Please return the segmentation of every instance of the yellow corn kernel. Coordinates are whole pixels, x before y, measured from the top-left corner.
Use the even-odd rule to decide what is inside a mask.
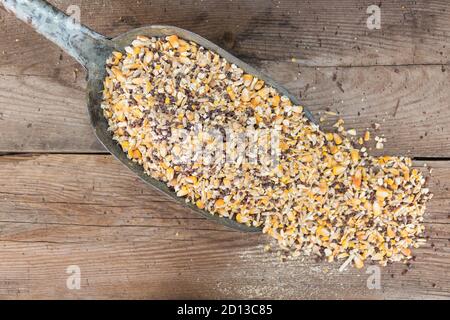
[[[345,170],[345,167],[343,166],[336,165],[338,166],[334,166],[333,169],[333,173],[334,175],[338,175],[342,174]]]
[[[325,136],[327,141],[333,141],[334,138],[333,133],[326,133],[326,134]]]
[[[196,176],[190,176],[186,178],[186,182],[193,184],[197,183],[197,179],[198,180]]]
[[[121,82],[125,82],[126,80],[125,76],[123,74],[119,68],[117,67],[112,67],[111,70],[115,76],[118,81]]]
[[[115,58],[117,59],[121,59],[123,56],[123,54],[121,52],[115,51],[112,53]]]
[[[137,109],[133,109],[132,113],[134,117],[138,118],[142,118],[143,116],[143,114],[141,110],[136,108]]]
[[[280,101],[280,97],[281,96],[277,95],[273,97],[272,100],[272,106],[277,107],[279,107]]]
[[[244,74],[243,77],[244,85],[247,87],[249,87],[251,84],[253,80],[253,76],[250,74]]]
[[[342,139],[339,134],[335,133],[333,136],[334,141],[336,144],[337,145],[343,144],[341,143],[343,142]]]
[[[317,236],[321,236],[326,237],[330,235],[329,231],[323,226],[318,226],[316,230],[316,234]]]
[[[135,55],[138,55],[140,52],[141,47],[137,46],[138,47],[134,47],[133,51]]]
[[[141,152],[137,149],[136,148],[133,152],[133,158],[136,159],[141,159],[142,157],[142,156]]]
[[[302,162],[312,162],[313,160],[313,156],[311,154],[307,154],[302,156],[298,159]]]
[[[351,158],[353,162],[353,163],[357,163],[359,160],[359,150],[355,149],[352,149],[350,152]]]
[[[205,205],[201,200],[197,200],[196,202],[196,206],[200,209],[204,209]]]
[[[288,176],[284,176],[279,180],[284,184],[285,184],[289,183],[290,179]]]
[[[225,204],[225,203],[223,199],[219,199],[215,201],[215,207],[218,208],[222,208]]]
[[[230,179],[224,178],[222,182],[225,187],[230,187],[231,185],[231,181]]]
[[[264,88],[263,88],[257,92],[258,95],[265,100],[267,99],[269,93],[269,89],[266,87]]]
[[[260,96],[257,96],[252,99],[251,100],[251,105],[254,107],[256,107],[260,105],[262,100]]]
[[[387,234],[389,238],[393,238],[395,237],[395,233],[391,227],[388,227],[387,230]]]
[[[233,92],[232,88],[228,86],[226,89],[227,92],[229,96],[232,101],[235,101],[236,97],[234,92]]]
[[[319,188],[321,193],[324,194],[328,191],[328,185],[325,180],[322,180],[319,184]]]
[[[358,169],[355,173],[355,174],[352,178],[352,182],[353,186],[357,189],[359,189],[361,185],[361,181],[362,175],[361,169]]]
[[[122,113],[121,113],[117,115],[117,121],[121,122],[126,121],[126,118],[124,114]]]
[[[123,141],[119,144],[121,144],[123,151],[127,151],[129,147],[129,142],[127,141]]]
[[[174,177],[174,169],[171,167],[169,167],[166,171],[166,177],[169,181],[173,179]]]
[[[332,145],[331,146],[330,144],[329,149],[331,153],[331,154],[335,154],[340,150],[336,147],[338,146]]]
[[[355,257],[354,259],[354,263],[356,267],[356,268],[360,269],[364,267],[364,262],[359,257]]]
[[[411,250],[408,248],[403,248],[401,251],[404,255],[408,257],[411,256]]]
[[[171,35],[170,37],[169,35],[167,39],[173,48],[178,48],[179,46],[179,39],[177,35]]]
[[[289,146],[286,142],[282,141],[280,143],[280,149],[283,151],[285,151],[289,149]]]
[[[256,90],[260,90],[264,85],[265,84],[263,80],[258,80],[255,85],[254,88]]]
[[[255,114],[255,119],[257,124],[261,123],[262,121],[263,123],[263,119],[259,114]]]
[[[177,192],[177,196],[181,197],[187,195],[189,192],[188,188],[186,187],[188,186],[182,186],[180,190]]]
[[[391,191],[388,190],[384,188],[381,187],[377,189],[376,193],[376,197],[382,199],[383,199],[390,196],[392,194]]]

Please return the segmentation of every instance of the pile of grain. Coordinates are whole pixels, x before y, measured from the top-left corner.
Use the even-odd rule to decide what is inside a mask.
[[[263,227],[263,232],[278,240],[279,246],[294,256],[304,253],[318,255],[330,261],[341,259],[361,269],[366,259],[382,263],[411,259],[411,247],[416,247],[422,242],[424,205],[431,197],[420,172],[412,167],[411,160],[404,157],[373,157],[368,154],[364,145],[370,137],[368,133],[359,139],[354,138],[354,130],[345,131],[342,120],[335,124],[335,132],[324,133],[304,116],[303,107],[293,105],[290,100],[257,78],[209,50],[173,35],[165,38],[149,38],[140,36],[123,52],[114,52],[107,62],[107,75],[105,79],[102,106],[114,138],[133,161],[140,163],[149,175],[166,183],[180,196],[213,214],[228,217],[244,224]]]

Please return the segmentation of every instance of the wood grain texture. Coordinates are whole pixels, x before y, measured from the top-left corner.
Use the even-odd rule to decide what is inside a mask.
[[[231,1],[51,0],[59,8],[65,10],[70,5],[79,5],[82,23],[108,36],[114,36],[134,28],[150,24],[169,24],[191,30],[217,43],[247,62],[259,68],[283,84],[319,118],[327,110],[335,111],[360,133],[375,122],[382,124],[376,134],[389,138],[382,153],[434,158],[429,163],[434,169],[429,186],[435,195],[428,207],[426,218],[428,245],[415,251],[416,259],[410,265],[394,264],[381,269],[381,290],[368,290],[366,270],[350,270],[338,273],[339,264],[328,264],[307,258],[281,263],[275,253],[263,253],[263,247],[269,239],[264,235],[233,232],[203,219],[155,191],[133,176],[109,155],[89,154],[105,152],[92,133],[85,106],[85,73],[73,59],[0,8],[0,298],[248,298],[305,299],[429,298],[450,299],[450,150],[450,89],[450,3],[446,0],[380,0],[382,24],[381,30],[368,30],[366,8],[374,2],[368,0],[262,1],[251,0]],[[82,279],[81,290],[68,290],[66,268],[70,265],[80,265]],[[335,118],[328,116],[324,127],[329,128]],[[2,157],[2,153],[19,153]]]
[[[348,124],[362,131],[376,121],[383,125],[379,134],[385,134],[389,141],[384,152],[391,154],[407,154],[414,157],[450,157],[449,129],[446,125],[450,119],[449,96],[450,74],[447,67],[449,52],[450,9],[446,1],[382,1],[382,29],[369,32],[365,24],[367,3],[354,0],[341,1],[331,7],[328,0],[314,1],[182,1],[88,1],[60,1],[51,2],[62,9],[79,4],[82,22],[103,33],[112,36],[141,25],[161,23],[177,25],[194,31],[218,43],[275,78],[301,98],[305,105],[317,114],[327,108],[338,111]],[[5,28],[0,44],[0,152],[104,152],[103,147],[97,142],[89,125],[85,107],[84,72],[73,60],[52,44],[7,13],[1,10],[0,26]],[[376,66],[380,64],[401,66]]]
[[[161,195],[130,174],[127,169],[109,156],[99,155],[24,155],[0,157],[0,246],[0,298],[275,298],[279,299],[320,298],[450,298],[450,244],[449,198],[450,162],[442,161],[434,163],[430,188],[435,194],[426,214],[428,242],[426,246],[415,251],[416,259],[410,266],[395,264],[381,269],[382,290],[369,290],[366,285],[369,275],[363,270],[350,270],[338,273],[339,265],[320,262],[307,258],[281,263],[275,254],[264,253],[262,248],[269,239],[263,235],[234,232],[199,217]],[[65,289],[66,269],[70,265],[80,265],[82,276],[82,288],[78,291]]]
[[[401,154],[416,157],[450,157],[450,110],[449,106],[450,96],[450,72],[441,70],[440,66],[369,67],[359,68],[337,68],[333,67],[319,68],[301,67],[291,62],[281,63],[262,61],[258,66],[288,88],[293,93],[301,97],[301,101],[314,113],[317,120],[327,109],[337,112],[346,122],[347,126],[356,128],[361,134],[374,123],[380,123],[381,127],[376,134],[386,136],[388,140],[384,152],[388,154]],[[97,141],[90,126],[86,109],[83,89],[77,85],[73,87],[58,78],[39,76],[9,76],[0,76],[0,152],[104,152],[103,148]],[[328,117],[323,127],[328,128],[337,117]]]
[[[293,56],[308,65],[319,66],[434,64],[448,64],[450,57],[450,13],[447,0],[401,0],[379,1],[381,12],[381,30],[371,30],[367,28],[366,21],[369,16],[365,10],[375,2],[368,0],[343,0],[336,2],[325,0],[284,0],[280,1],[260,0],[223,1],[219,0],[200,1],[196,0],[181,1],[103,0],[86,1],[76,0],[52,0],[51,2],[64,11],[72,4],[80,7],[81,22],[99,32],[111,37],[137,27],[154,24],[164,24],[173,25],[191,30],[217,43],[238,55],[249,59],[290,60]],[[52,49],[48,56],[42,57],[44,61],[52,63],[59,53],[40,36],[31,32],[11,16],[2,13],[2,23],[5,27],[5,38],[0,47],[3,50],[24,49],[8,59],[16,65],[23,61],[34,60],[36,53]],[[35,65],[28,70],[45,70],[44,66]]]

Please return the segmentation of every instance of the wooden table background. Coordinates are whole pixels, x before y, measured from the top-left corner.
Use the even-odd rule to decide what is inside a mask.
[[[319,298],[450,298],[450,66],[450,4],[448,0],[376,1],[381,8],[381,30],[368,30],[366,8],[374,2],[365,0],[191,1],[52,0],[53,4],[64,10],[71,4],[81,8],[81,22],[102,33],[112,37],[133,28],[149,24],[170,24],[191,30],[215,42],[274,77],[295,94],[316,114],[327,109],[339,112],[349,126],[362,131],[376,121],[382,125],[379,132],[388,138],[383,153],[413,156],[416,166],[423,166],[424,161],[433,168],[430,185],[435,197],[429,204],[426,216],[428,244],[415,252],[416,258],[410,265],[396,264],[381,269],[381,289],[368,289],[366,269],[338,272],[339,264],[328,264],[307,258],[281,263],[275,254],[264,253],[262,248],[268,239],[263,235],[238,233],[214,224],[177,205],[136,178],[106,152],[96,140],[90,127],[85,105],[85,74],[79,65],[62,51],[0,8],[0,298],[273,298],[282,299]],[[81,270],[81,290],[69,290],[66,286],[66,267],[77,264]]]

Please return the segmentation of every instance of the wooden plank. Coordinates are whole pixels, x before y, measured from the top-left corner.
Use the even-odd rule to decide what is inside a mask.
[[[291,62],[280,63],[265,61],[258,64],[261,69],[284,85],[293,93],[300,97],[304,104],[314,112],[317,120],[326,109],[339,112],[349,128],[354,126],[361,134],[376,121],[382,125],[376,134],[386,136],[388,141],[383,152],[390,154],[399,154],[417,157],[450,157],[450,129],[447,124],[450,120],[450,109],[447,104],[450,99],[450,72],[438,66],[368,67],[340,68],[317,68],[301,67]],[[85,100],[82,80],[74,84],[61,81],[60,77],[0,75],[0,152],[103,152],[103,148],[97,141],[90,127],[85,106]],[[328,117],[329,122],[323,123],[326,129],[336,117]],[[64,72],[71,73],[71,68],[65,68]],[[62,78],[70,75],[61,73]]]
[[[366,22],[369,16],[365,10],[375,2],[368,0],[342,0],[336,5],[328,0],[302,1],[292,0],[200,1],[196,0],[182,1],[137,1],[103,0],[88,1],[74,0],[51,0],[54,4],[64,11],[72,4],[80,7],[81,22],[108,36],[114,36],[134,28],[154,24],[167,24],[189,29],[221,45],[241,57],[251,60],[256,59],[286,61],[294,57],[305,64],[316,66],[435,64],[448,64],[450,57],[450,6],[447,0],[377,1],[381,9],[381,30],[368,30]],[[4,51],[10,55],[2,61],[2,69],[25,64],[28,72],[51,73],[45,67],[56,62],[60,53],[56,47],[51,45],[15,19],[2,11],[0,21],[4,34],[0,43],[0,52]]]
[[[0,151],[7,152],[33,151],[38,152],[43,151],[86,152],[104,150],[96,139],[89,123],[87,110],[85,106],[84,90],[70,87],[56,79],[32,76],[0,76],[0,130],[2,139]]]
[[[350,270],[338,273],[339,265],[317,262],[310,258],[280,263],[275,254],[264,253],[262,249],[267,240],[265,235],[233,232],[199,217],[161,195],[142,183],[110,156],[102,155],[24,155],[0,157],[0,294],[1,298],[279,298],[450,298],[449,264],[450,260],[450,223],[448,214],[450,178],[450,161],[435,161],[429,187],[435,194],[426,214],[427,232],[430,239],[427,245],[415,251],[416,258],[409,267],[402,264],[394,264],[381,269],[381,289],[368,289],[365,270]],[[81,290],[67,290],[65,269],[70,265],[78,265],[81,269]],[[416,162],[417,167],[422,167],[424,163]]]
[[[450,134],[446,124],[450,118],[446,85],[450,82],[450,73],[437,66],[374,67],[354,68],[293,68],[292,65],[286,64],[276,66],[263,64],[263,70],[273,70],[272,74],[277,79],[283,82],[290,91],[298,95],[303,103],[316,115],[316,120],[323,116],[326,121],[322,124],[325,130],[330,130],[332,125],[339,118],[345,119],[346,128],[356,128],[360,135],[368,129],[373,132],[372,136],[379,135],[388,138],[383,151],[373,150],[373,154],[383,153],[387,154],[406,155],[413,157],[449,157],[448,151]],[[327,109],[339,114],[336,116],[327,116],[324,111]],[[376,123],[380,124],[379,130],[374,131],[371,127]]]
[[[298,2],[293,0],[280,2],[262,1],[225,2],[221,1],[200,2],[196,1],[171,2],[159,1],[140,3],[116,1],[93,1],[87,2],[62,0],[52,2],[62,9],[72,5],[80,5],[82,22],[106,34],[113,35],[141,25],[156,23],[170,23],[191,29],[223,45],[283,83],[295,94],[300,95],[305,105],[317,113],[326,108],[338,110],[347,122],[361,131],[376,121],[383,124],[380,134],[385,134],[390,141],[384,152],[394,154],[406,154],[417,157],[449,157],[449,135],[447,123],[449,119],[448,96],[449,74],[448,67],[434,64],[447,63],[449,46],[439,44],[448,41],[450,12],[446,1],[396,1],[382,2],[384,27],[379,33],[369,32],[378,41],[374,44],[357,36],[364,21],[366,3],[354,0],[346,0],[331,8],[327,0]],[[57,48],[10,15],[0,10],[0,25],[4,26],[5,34],[0,41],[0,135],[0,152],[104,152],[90,129],[85,109],[84,88],[84,73],[74,61]],[[403,67],[309,68],[304,65],[372,65],[376,64],[403,64]],[[323,47],[313,44],[319,38]],[[410,66],[419,62],[428,66]],[[377,55],[368,53],[376,47]],[[353,46],[360,48],[354,52]],[[297,61],[289,61],[295,56]],[[296,48],[293,52],[288,46]],[[412,49],[415,55],[409,54]]]
[[[99,155],[0,156],[0,298],[347,298],[450,298],[449,264],[450,260],[449,187],[450,161],[433,161],[431,188],[436,195],[429,205],[426,218],[428,245],[416,251],[417,257],[410,267],[398,263],[381,269],[381,290],[368,290],[366,283],[369,274],[355,270],[337,273],[339,265],[320,263],[308,258],[280,263],[277,256],[261,252],[267,240],[266,236],[233,232],[200,218],[151,189],[132,176],[109,156]],[[378,135],[385,134],[388,139],[384,152],[422,157],[449,157],[448,106],[449,64],[450,6],[446,0],[382,1],[382,30],[369,32],[365,26],[366,10],[371,1],[343,0],[331,6],[329,0],[307,1],[194,1],[168,2],[159,0],[150,2],[109,0],[82,1],[54,0],[54,4],[63,9],[72,4],[80,5],[82,22],[103,33],[112,36],[139,26],[156,23],[177,25],[194,31],[216,42],[282,82],[317,114],[327,108],[339,112],[349,125],[361,132],[373,122],[382,123]],[[0,152],[104,152],[91,132],[84,104],[84,73],[72,59],[9,15],[0,10],[0,25],[3,31],[0,46]],[[82,274],[82,290],[66,289],[66,267],[79,264]]]

